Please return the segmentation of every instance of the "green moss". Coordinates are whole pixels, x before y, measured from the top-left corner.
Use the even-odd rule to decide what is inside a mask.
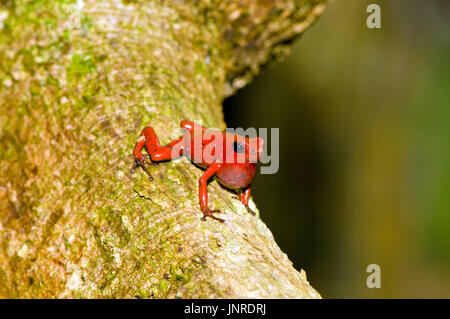
[[[77,54],[72,55],[71,63],[67,69],[68,80],[70,81],[74,81],[78,78],[82,77],[90,73],[92,73],[96,71],[96,69],[95,65],[91,56],[85,56]]]

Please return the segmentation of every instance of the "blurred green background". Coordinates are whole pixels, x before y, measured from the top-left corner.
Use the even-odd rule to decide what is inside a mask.
[[[295,44],[291,55],[280,63],[273,63],[253,83],[225,101],[225,118],[229,127],[280,127],[280,169],[276,175],[259,175],[255,182],[252,195],[275,238],[297,268],[304,268],[312,285],[326,298],[409,298],[450,297],[450,0],[401,0],[337,0],[331,2],[318,22]],[[381,289],[369,289],[366,285],[366,266],[373,263],[381,266]],[[366,8],[372,2],[381,6],[381,29],[368,29]]]

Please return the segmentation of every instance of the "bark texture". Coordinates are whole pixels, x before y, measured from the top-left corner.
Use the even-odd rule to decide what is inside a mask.
[[[0,297],[169,298],[315,298],[321,296],[308,284],[304,271],[298,272],[275,242],[271,233],[257,215],[252,217],[232,194],[214,182],[209,184],[210,207],[223,210],[224,224],[210,219],[202,223],[198,200],[197,180],[203,172],[183,158],[151,167],[155,180],[151,183],[140,170],[133,177],[129,174],[132,163],[131,151],[138,135],[145,125],[152,125],[164,143],[168,142],[182,119],[201,120],[205,126],[225,128],[221,106],[222,99],[244,85],[272,58],[285,54],[290,41],[309,27],[324,8],[324,0],[299,0],[271,1],[267,0],[127,1],[42,1],[9,0],[0,3]]]

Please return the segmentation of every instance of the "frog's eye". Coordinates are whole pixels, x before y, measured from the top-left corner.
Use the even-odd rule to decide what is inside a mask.
[[[233,149],[235,153],[244,153],[245,151],[245,146],[242,144],[238,142],[234,142],[233,145]]]

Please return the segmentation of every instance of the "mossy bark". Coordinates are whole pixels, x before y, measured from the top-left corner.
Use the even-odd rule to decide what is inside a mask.
[[[244,85],[274,56],[282,56],[289,47],[289,42],[311,25],[324,7],[324,0],[172,1],[42,1],[9,0],[0,3],[0,297],[50,298],[61,297],[246,298],[321,297],[308,283],[303,271],[298,273],[276,244],[270,232],[258,216],[251,216],[230,192],[213,182],[209,184],[210,206],[223,211],[224,224],[209,219],[205,222],[200,220],[197,183],[202,171],[183,158],[151,167],[156,179],[151,183],[141,171],[130,177],[131,151],[138,135],[145,125],[153,126],[163,142],[168,142],[182,119],[201,120],[205,126],[225,128],[221,106],[223,98]]]

